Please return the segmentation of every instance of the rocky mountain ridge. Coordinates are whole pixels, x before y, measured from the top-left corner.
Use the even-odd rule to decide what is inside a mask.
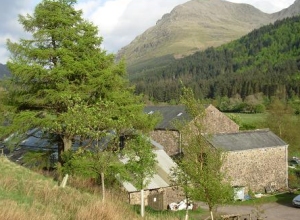
[[[164,15],[161,19],[157,21],[156,25],[148,29],[142,34],[136,37],[131,43],[120,50],[117,54],[117,59],[124,57],[129,68],[134,69],[134,66],[143,63],[147,66],[147,62],[153,59],[169,55],[178,58],[188,55],[200,50],[203,50],[211,46],[218,46],[231,41],[237,39],[255,29],[267,24],[272,23],[277,20],[292,16],[300,13],[300,0],[296,0],[295,3],[288,8],[276,13],[270,14],[265,13],[254,7],[247,4],[233,3],[222,0],[193,0],[177,6],[169,13]]]

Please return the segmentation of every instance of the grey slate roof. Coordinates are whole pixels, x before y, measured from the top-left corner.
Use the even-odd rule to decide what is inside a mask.
[[[164,150],[159,149],[157,150],[153,150],[153,151],[156,155],[157,164],[156,165],[156,172],[152,178],[151,178],[149,183],[145,189],[146,190],[157,189],[161,188],[168,187],[171,185],[170,179],[171,169],[177,167],[177,165],[167,154]],[[139,191],[138,189],[129,182],[122,182],[123,186],[127,191],[128,192],[135,192]],[[127,159],[124,158],[120,160],[122,161],[120,162],[127,163]]]
[[[225,133],[205,136],[206,138],[214,147],[221,148],[227,151],[238,151],[252,149],[263,148],[284,146],[289,145],[268,129],[262,130],[244,131],[236,133]]]
[[[173,130],[175,129],[174,122],[178,120],[182,122],[187,121],[191,121],[192,118],[189,116],[185,109],[185,106],[181,105],[169,105],[167,106],[147,106],[144,108],[144,112],[148,114],[160,113],[162,116],[162,120],[156,127],[156,129],[161,129],[165,130],[166,129]]]
[[[1,149],[3,149],[5,155],[13,161],[22,163],[22,159],[25,153],[29,151],[48,151],[53,152],[55,157],[54,159],[57,160],[57,149],[58,151],[57,143],[51,141],[51,135],[43,133],[40,129],[36,128],[31,130],[26,133],[27,136],[20,142],[18,147],[11,152],[6,145],[6,141],[12,137],[6,138],[2,144],[0,141],[0,155],[1,153]],[[90,144],[89,149],[92,151],[100,149],[101,150],[105,149],[108,145],[114,136],[115,138],[115,133],[112,131],[106,134],[106,136],[101,138],[98,142],[94,141],[91,144],[89,140],[81,140],[77,136],[72,144],[72,150],[76,150],[80,147]],[[158,148],[162,149],[163,147],[158,144],[154,145]],[[10,135],[13,137],[15,135]]]

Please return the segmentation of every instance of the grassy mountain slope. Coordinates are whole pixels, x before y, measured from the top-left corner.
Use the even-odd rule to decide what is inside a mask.
[[[0,154],[0,219],[3,220],[58,220],[123,220],[136,220],[143,219],[154,220],[161,219],[168,220],[183,219],[185,215],[185,211],[180,212],[158,211],[146,207],[145,217],[143,218],[139,215],[138,210],[140,210],[140,206],[132,206],[127,203],[127,195],[119,192],[117,194],[107,190],[105,202],[102,202],[100,194],[100,186],[92,188],[92,183],[88,181],[81,181],[75,178],[70,178],[66,187],[62,188],[58,186],[58,182],[54,181],[50,178],[41,175],[12,162]],[[205,211],[199,209],[189,213],[192,219],[198,219],[208,215]],[[70,185],[76,185],[78,189],[68,186]]]
[[[52,220],[79,219],[108,219],[112,220],[129,219],[140,219],[140,217],[133,211],[129,205],[121,202],[120,198],[108,201],[105,203],[101,202],[99,196],[81,192],[70,187],[62,188],[58,186],[56,182],[52,180],[11,162],[6,158],[0,155],[0,220],[21,220],[30,219],[35,220],[42,219]]]
[[[174,8],[169,14],[165,14],[156,24],[134,39],[131,43],[120,50],[117,55],[118,60],[123,56],[127,62],[129,75],[134,78],[145,70],[151,69],[155,66],[165,66],[169,62],[175,59],[181,58],[200,50],[200,51],[212,46],[215,47],[239,38],[256,28],[272,23],[277,20],[292,16],[300,13],[300,0],[296,0],[294,4],[278,13],[270,14],[264,13],[250,5],[233,3],[220,0],[192,0]]]
[[[194,89],[195,94],[199,97],[204,98],[214,98],[222,96],[231,97],[238,93],[243,97],[256,93],[262,92],[267,96],[279,96],[282,98],[287,97],[300,96],[300,16],[278,21],[274,23],[255,30],[240,39],[216,48],[209,48],[202,52],[198,52],[192,55],[170,63],[167,67],[145,71],[140,78],[136,77],[132,82],[136,85],[137,91],[147,95],[151,98],[158,101],[167,101],[179,99],[180,89],[180,85],[179,80],[183,80],[184,84]]]
[[[239,4],[218,0],[193,0],[176,7],[168,14],[166,14],[157,22],[155,26],[150,28],[131,42],[130,44],[119,51],[118,57],[124,56],[128,64],[129,74],[140,69],[138,63],[148,63],[145,61],[168,55],[178,58],[205,49],[210,46],[218,46],[240,37],[246,34],[255,28],[259,27],[272,21],[272,17],[268,14],[262,12],[252,6],[245,4]]]

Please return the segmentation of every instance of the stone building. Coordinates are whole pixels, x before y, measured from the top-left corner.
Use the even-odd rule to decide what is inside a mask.
[[[186,123],[188,124],[192,122],[192,120],[197,120],[190,117],[183,105],[179,105],[173,106],[169,105],[167,106],[149,106],[145,107],[144,112],[150,114],[159,113],[162,117],[161,121],[150,134],[151,138],[163,146],[165,151],[171,156],[175,155],[181,152],[182,137],[180,133],[176,127],[176,122],[182,123]],[[239,126],[233,121],[220,111],[212,105],[207,105],[204,109],[204,117],[202,118],[204,127],[204,133],[216,134],[217,133],[222,133],[239,132]]]
[[[156,172],[145,189],[144,190],[144,202],[146,206],[148,205],[153,208],[158,210],[162,210],[167,209],[168,203],[180,201],[184,198],[182,192],[173,187],[170,180],[171,170],[178,165],[168,156],[164,150],[160,149],[154,149],[154,153],[156,154],[156,158],[157,162],[156,167]],[[129,182],[123,182],[122,184],[124,188],[128,193],[128,200],[130,204],[140,204],[140,197],[141,199],[140,191],[133,185]],[[156,144],[152,140],[152,144],[157,148]],[[126,163],[126,159],[124,159],[122,162]]]
[[[214,134],[207,137],[208,142],[214,147],[224,149],[227,153],[227,157],[223,166],[228,178],[233,186],[242,186],[255,192],[259,192],[263,193],[269,190],[276,190],[288,187],[288,145],[281,139],[268,129],[260,130],[247,131],[232,133]]]
[[[203,134],[210,134],[205,137],[213,147],[218,147],[224,149],[227,155],[227,160],[223,166],[231,182],[232,186],[242,186],[257,192],[263,192],[271,187],[275,189],[285,188],[289,185],[287,184],[288,176],[288,145],[271,131],[267,130],[239,131],[239,126],[212,105],[207,105],[204,110],[203,125]],[[181,144],[184,139],[174,125],[176,121],[187,122],[187,127],[194,120],[198,120],[190,117],[186,111],[184,106],[149,106],[145,108],[145,113],[152,114],[158,111],[162,116],[162,120],[151,134],[151,138],[163,146],[168,155],[173,156],[181,152]]]
[[[253,192],[265,192],[271,189],[275,190],[288,187],[288,145],[281,139],[268,129],[247,131],[239,131],[239,126],[212,105],[209,105],[204,107],[203,128],[202,134],[208,143],[213,147],[223,149],[226,155],[226,159],[222,169],[226,174],[232,186],[242,187]],[[185,106],[147,106],[144,111],[148,114],[160,113],[162,120],[150,134],[152,144],[159,150],[155,150],[158,162],[157,167],[157,172],[152,179],[145,192],[145,205],[148,205],[155,209],[166,209],[168,204],[184,199],[182,192],[173,188],[170,183],[170,170],[177,165],[171,157],[181,152],[181,144],[184,140],[181,134],[176,127],[176,122],[186,122],[186,126],[192,125],[193,120],[197,120],[197,117],[192,119],[185,110]],[[129,183],[123,183],[124,188],[128,191],[129,199],[130,204],[140,204],[140,193],[134,186]]]

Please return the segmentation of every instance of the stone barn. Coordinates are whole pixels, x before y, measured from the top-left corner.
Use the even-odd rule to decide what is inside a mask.
[[[213,147],[219,147],[225,149],[227,156],[227,160],[224,167],[233,186],[241,186],[256,192],[262,192],[274,189],[286,188],[288,179],[288,145],[281,139],[269,130],[265,130],[239,131],[239,126],[224,114],[211,105],[205,107],[205,113],[203,119],[203,125],[204,129],[203,134]],[[181,152],[181,144],[184,138],[175,127],[173,122],[177,120],[192,123],[193,120],[198,120],[190,117],[185,110],[185,106],[149,106],[144,109],[147,114],[152,114],[158,111],[162,116],[162,120],[151,133],[151,138],[163,146],[168,155],[173,156]]]
[[[157,163],[156,168],[156,172],[148,185],[146,189],[144,189],[144,193],[145,205],[157,210],[163,210],[167,209],[169,203],[181,201],[184,197],[181,191],[171,186],[170,175],[173,168],[177,167],[177,164],[168,156],[164,150],[160,149],[153,150],[155,151]],[[128,192],[128,199],[130,204],[140,204],[140,191],[134,186],[129,182],[123,182],[122,184],[124,189]],[[151,141],[153,145],[156,142]],[[126,162],[124,159],[122,162]]]
[[[227,153],[227,157],[223,167],[225,170],[229,180],[233,186],[242,186],[255,192],[260,192],[262,193],[280,189],[286,189],[288,186],[288,144],[281,139],[268,129],[263,130],[243,131],[244,132],[217,134],[210,135],[206,138],[213,147],[224,149]]]
[[[161,121],[150,134],[151,138],[163,146],[168,155],[173,156],[181,152],[182,137],[180,133],[174,124],[176,121],[183,122],[191,123],[193,119],[189,115],[186,111],[185,106],[181,105],[169,105],[167,106],[149,106],[145,107],[144,112],[150,114],[159,113],[162,117]],[[220,111],[211,104],[204,107],[204,113],[203,121],[205,133],[215,134],[216,133],[222,133],[239,132],[239,126],[233,121]]]

